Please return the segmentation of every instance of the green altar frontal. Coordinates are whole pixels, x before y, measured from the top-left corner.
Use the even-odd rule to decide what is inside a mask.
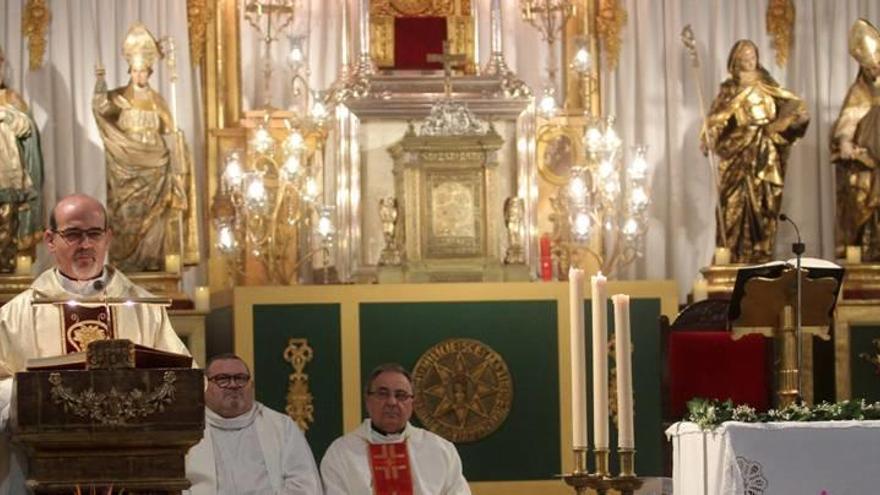
[[[477,494],[571,493],[558,476],[572,470],[570,342],[568,284],[552,283],[504,283],[258,287],[239,287],[220,295],[224,305],[209,318],[208,355],[233,350],[249,364],[255,377],[257,399],[273,409],[303,412],[303,384],[311,396],[311,417],[306,434],[318,462],[333,439],[353,429],[363,421],[363,385],[371,369],[382,362],[398,362],[411,370],[427,351],[447,339],[471,339],[491,349],[506,365],[512,389],[507,413],[502,422],[482,438],[456,442],[464,467],[464,474]],[[633,375],[635,402],[636,473],[643,476],[662,474],[661,366],[658,316],[676,314],[677,296],[674,282],[609,282],[609,294],[626,293],[632,296]],[[291,343],[308,346],[308,363],[295,370]],[[591,341],[590,299],[584,299],[587,343]],[[613,312],[609,301],[609,336],[613,331]],[[610,392],[614,394],[612,351]],[[613,416],[611,444],[616,445]],[[413,424],[423,426],[414,415]],[[617,407],[613,395],[608,402]]]

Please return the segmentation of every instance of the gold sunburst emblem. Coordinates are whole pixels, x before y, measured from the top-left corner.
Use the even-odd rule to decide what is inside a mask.
[[[453,442],[473,442],[488,436],[500,427],[510,412],[513,395],[513,381],[507,366],[502,357],[486,344],[474,339],[449,339],[435,345],[422,355],[413,369],[413,382],[415,393],[414,411],[421,422],[430,430]]]

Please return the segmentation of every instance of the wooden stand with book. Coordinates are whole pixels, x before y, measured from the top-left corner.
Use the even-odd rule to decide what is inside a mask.
[[[755,332],[775,339],[778,358],[776,388],[778,406],[787,406],[802,397],[800,365],[798,361],[799,341],[795,319],[797,308],[797,298],[796,289],[798,274],[792,259],[788,262],[776,262],[739,269],[730,306],[729,320],[733,323],[733,339]],[[824,260],[804,258],[801,268],[802,286],[802,335],[815,336],[827,341],[830,337],[828,331],[844,272],[842,267]]]
[[[90,343],[86,352],[28,361],[28,371],[16,373],[10,417],[13,442],[23,449],[27,459],[27,486],[36,493],[75,493],[79,488],[86,494],[94,486],[103,494],[112,486],[113,493],[179,494],[190,486],[185,476],[184,460],[186,452],[202,438],[204,427],[204,378],[201,370],[191,368],[193,358],[136,345],[127,340],[104,340]]]

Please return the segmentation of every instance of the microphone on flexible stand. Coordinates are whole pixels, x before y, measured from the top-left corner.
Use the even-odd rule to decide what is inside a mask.
[[[795,324],[796,340],[798,402],[802,402],[802,382],[801,378],[802,362],[802,275],[801,270],[802,256],[805,251],[805,245],[802,240],[797,224],[788,216],[784,213],[780,213],[779,219],[789,223],[794,227],[797,237],[797,242],[792,243],[792,251],[796,258],[796,320]]]

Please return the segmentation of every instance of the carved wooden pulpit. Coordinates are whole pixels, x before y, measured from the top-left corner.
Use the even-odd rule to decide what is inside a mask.
[[[40,369],[17,373],[15,377],[10,419],[13,442],[23,450],[27,460],[26,485],[36,493],[74,493],[78,487],[88,494],[90,487],[102,487],[101,494],[112,486],[114,495],[124,489],[126,493],[177,494],[191,485],[185,477],[185,453],[202,438],[204,429],[204,380],[202,370],[191,369],[191,358],[134,345],[129,340],[104,340],[91,343],[82,359],[85,369],[71,370],[76,357],[69,355],[41,360]]]

